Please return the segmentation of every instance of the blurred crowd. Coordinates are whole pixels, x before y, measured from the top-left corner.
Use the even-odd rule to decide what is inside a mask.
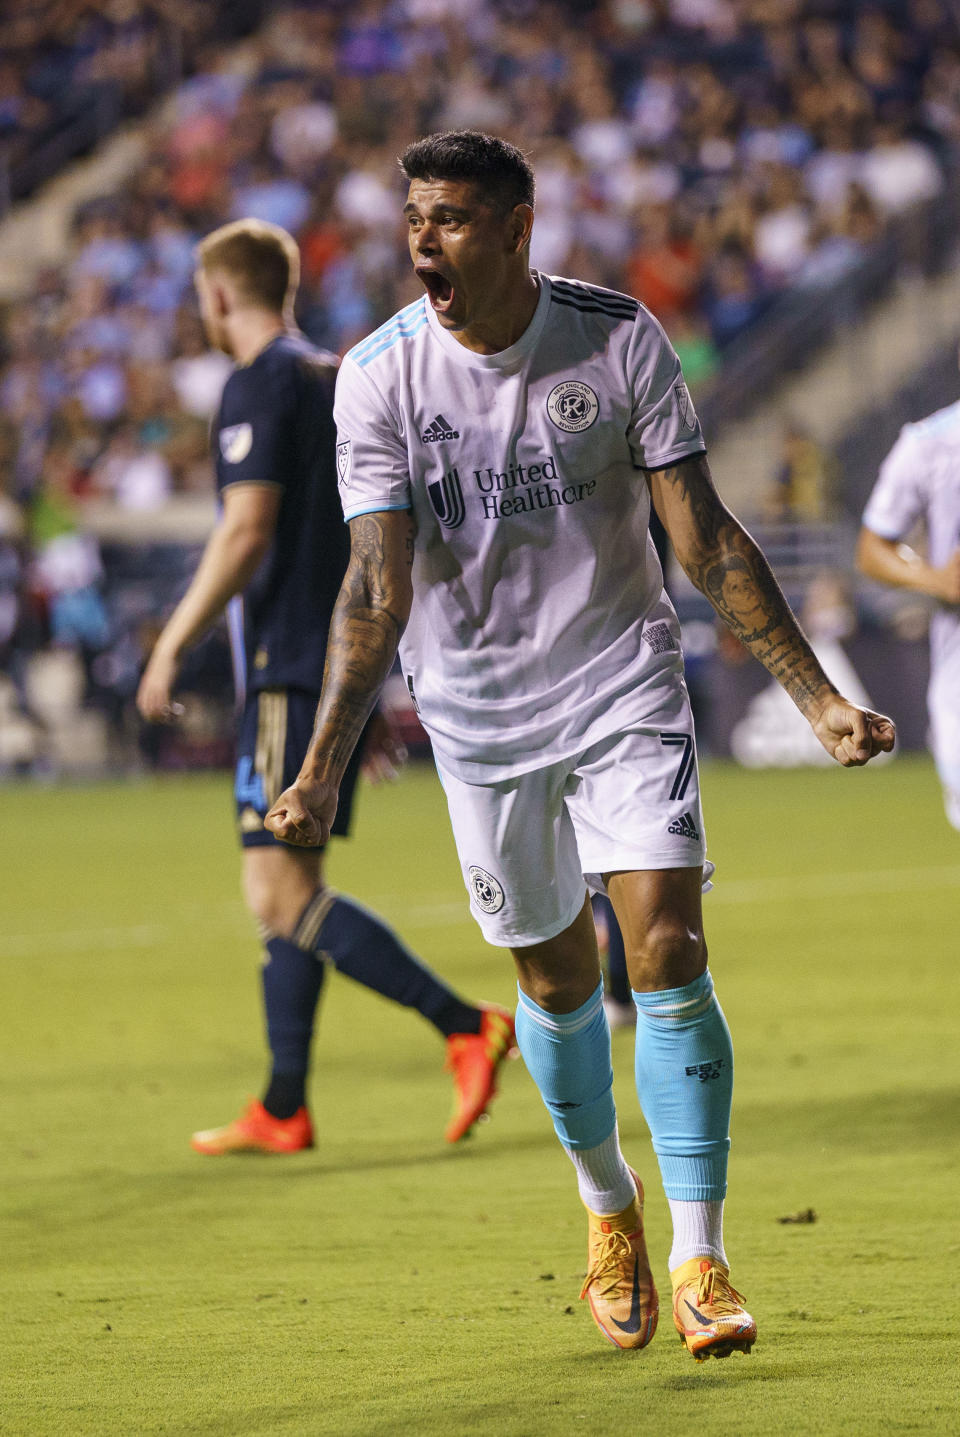
[[[5,0],[0,10],[0,165],[6,198],[18,198],[48,176],[52,165],[87,147],[123,116],[140,113],[153,97],[203,59],[204,47],[244,32],[260,16],[258,0],[235,0],[229,5],[208,4],[203,0]]]
[[[341,352],[419,292],[406,259],[396,156],[413,136],[437,128],[477,127],[505,134],[529,152],[538,177],[533,264],[629,292],[644,301],[667,325],[694,392],[708,385],[724,354],[787,289],[820,287],[855,266],[892,217],[939,194],[960,136],[960,28],[947,0],[625,0],[336,0],[271,4],[262,27],[239,47],[204,46],[225,7],[193,0],[66,0],[46,5],[10,0],[0,21],[0,137],[14,147],[45,122],[65,88],[104,76],[137,86],[171,27],[189,38],[196,69],[150,123],[148,155],[121,191],[83,204],[75,217],[70,255],[0,317],[0,663],[28,634],[54,636],[96,654],[116,640],[96,544],[83,532],[83,505],[93,497],[148,515],[176,493],[208,492],[207,431],[229,366],[206,347],[192,293],[193,248],[199,236],[230,218],[258,215],[295,233],[304,255],[299,321],[314,341]],[[799,435],[786,462],[800,485],[811,461]]]

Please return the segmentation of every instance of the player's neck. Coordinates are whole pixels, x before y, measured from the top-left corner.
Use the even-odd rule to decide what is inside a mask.
[[[236,363],[243,366],[249,365],[274,339],[292,329],[282,314],[258,309],[247,309],[235,312],[231,319],[231,353]]]
[[[538,305],[540,292],[538,280],[529,270],[524,270],[508,290],[497,297],[495,306],[469,323],[461,330],[451,332],[460,344],[472,352],[484,355],[496,354],[508,349],[520,339],[530,324]]]

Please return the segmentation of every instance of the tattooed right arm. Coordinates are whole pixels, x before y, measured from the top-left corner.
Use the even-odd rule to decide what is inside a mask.
[[[845,700],[829,680],[792,613],[763,554],[747,532],[719,499],[704,456],[693,456],[647,475],[652,497],[681,564],[693,583],[708,597],[722,620],[788,693],[809,722],[823,747],[843,766],[856,766],[893,747],[896,732],[890,719]]]
[[[715,489],[705,457],[698,454],[649,475],[651,494],[679,561],[688,576],[713,605],[723,622],[784,687],[810,722],[836,694],[791,611],[762,552],[732,513],[725,507]]]
[[[375,704],[381,687],[390,671],[412,606],[412,573],[415,527],[411,512],[389,510],[362,515],[350,521],[351,557],[331,619],[323,684],[313,737],[302,772],[312,779],[338,783]]]

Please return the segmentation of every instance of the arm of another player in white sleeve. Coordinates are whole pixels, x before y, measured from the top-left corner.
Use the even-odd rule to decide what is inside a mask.
[[[914,427],[907,425],[884,462],[864,514],[856,552],[857,567],[867,576],[880,582],[925,594],[951,604],[960,603],[960,549],[941,567],[933,566],[901,540],[927,511],[929,497],[926,490],[930,467],[921,438]]]
[[[390,403],[371,379],[348,354],[338,372],[334,405],[334,415],[337,428],[337,467],[340,499],[347,522],[367,513],[411,509],[411,501],[407,450],[402,438],[399,414],[392,411]]]
[[[956,550],[942,567],[930,565],[923,557],[904,543],[883,537],[864,524],[859,534],[856,553],[857,568],[865,575],[882,583],[918,592],[952,605],[960,604],[960,547]]]
[[[679,359],[661,325],[648,311],[640,307],[627,353],[627,375],[634,397],[634,406],[627,435],[634,463],[640,469],[654,470],[707,450],[691,397],[683,378]]]

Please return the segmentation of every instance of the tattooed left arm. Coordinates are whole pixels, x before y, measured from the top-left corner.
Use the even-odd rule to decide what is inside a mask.
[[[768,563],[758,546],[717,495],[705,457],[699,454],[665,469],[647,472],[653,500],[682,568],[709,600],[730,630],[781,684],[814,728],[823,746],[844,766],[859,765],[894,745],[894,728],[890,720],[854,705],[842,698],[823,670],[786,601]]]

